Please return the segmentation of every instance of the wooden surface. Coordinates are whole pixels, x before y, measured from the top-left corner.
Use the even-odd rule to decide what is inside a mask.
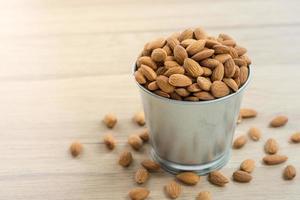
[[[230,0],[202,1],[190,0],[184,1],[98,0],[48,0],[8,1],[0,0],[0,7],[0,64],[0,131],[0,200],[16,199],[25,200],[53,199],[58,200],[88,200],[127,199],[128,190],[136,186],[132,179],[134,171],[138,168],[140,161],[147,156],[149,145],[145,146],[142,152],[134,152],[135,164],[128,169],[123,169],[116,164],[119,152],[128,147],[126,141],[128,135],[142,129],[131,122],[132,114],[141,109],[138,91],[130,75],[132,64],[145,42],[162,35],[164,36],[187,27],[202,25],[213,35],[224,31],[235,37],[237,41],[248,49],[253,61],[254,75],[253,80],[244,98],[243,106],[256,108],[259,113],[258,118],[245,121],[237,128],[236,135],[243,134],[253,125],[263,129],[263,139],[258,142],[250,142],[242,149],[233,151],[231,160],[222,171],[229,177],[244,158],[254,158],[257,164],[252,182],[248,184],[229,183],[224,189],[210,185],[204,176],[198,185],[194,187],[183,186],[183,195],[178,199],[194,199],[198,192],[205,190],[211,191],[214,199],[231,200],[235,199],[256,200],[268,199],[277,200],[293,200],[300,199],[300,177],[296,177],[294,181],[284,181],[281,176],[283,168],[288,164],[294,164],[300,174],[300,146],[288,142],[289,136],[295,131],[300,130],[299,55],[300,51],[300,2],[296,0],[256,0],[250,1]],[[270,137],[276,138],[280,143],[280,153],[288,155],[289,159],[286,164],[270,167],[261,164],[264,141]],[[115,112],[120,120],[113,132],[118,140],[117,149],[111,152],[107,151],[101,140],[102,135],[109,131],[99,122],[106,112]],[[146,185],[151,191],[149,199],[167,199],[162,188],[173,176],[163,173],[154,174]],[[267,124],[272,117],[281,113],[289,116],[289,122],[285,127],[277,129],[268,128]],[[84,144],[84,151],[80,159],[72,159],[68,152],[69,145],[76,138]]]

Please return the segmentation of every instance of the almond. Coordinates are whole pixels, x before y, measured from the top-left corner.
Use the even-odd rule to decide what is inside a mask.
[[[107,134],[105,135],[104,136],[103,141],[107,148],[111,150],[112,150],[114,149],[116,145],[116,141],[113,135],[111,134]]]
[[[180,43],[182,47],[183,46],[185,48],[186,48],[193,43],[197,41],[198,40],[192,39],[186,39],[184,40]]]
[[[185,30],[179,35],[178,40],[181,41],[188,39],[192,39],[193,37],[193,30],[194,29],[190,28]]]
[[[285,180],[290,180],[294,179],[294,178],[296,175],[296,170],[294,166],[290,165],[288,165],[284,170],[283,175]]]
[[[147,198],[149,196],[150,192],[148,189],[139,187],[140,188],[135,188],[131,190],[130,190],[129,194],[128,194],[131,200],[143,200]]]
[[[164,49],[160,48],[156,48],[158,49],[154,49],[151,54],[151,59],[156,62],[161,62],[165,60],[167,56],[167,53]]]
[[[224,78],[223,81],[225,84],[235,92],[239,89],[239,88],[236,82],[231,78]]]
[[[122,167],[127,167],[131,165],[129,164],[131,164],[133,160],[132,153],[128,151],[127,152],[126,150],[122,152],[119,158],[119,162],[118,160],[119,165],[124,166]]]
[[[176,61],[174,56],[172,55],[173,56],[166,56],[168,57],[164,60],[167,61]],[[173,54],[173,52],[171,53]]]
[[[133,121],[137,124],[141,126],[144,126],[145,124],[145,119],[144,112],[140,111],[140,112],[135,113],[133,117]]]
[[[238,78],[235,78],[233,79],[236,83],[239,88],[241,85],[239,76]]]
[[[193,83],[193,84],[187,87],[187,91],[192,92],[197,92],[201,91],[201,89],[199,85],[197,84],[199,83]]]
[[[239,78],[240,74],[240,69],[236,64],[235,66],[235,72],[233,76],[233,78]]]
[[[203,70],[199,64],[195,61],[193,59],[187,58],[184,61],[184,62],[183,66],[186,72],[192,77],[197,77],[202,75],[203,74]]]
[[[146,65],[150,67],[154,70],[155,70],[157,69],[157,65],[156,64],[150,57],[146,56],[143,56],[139,58],[137,63],[139,64],[136,66],[140,67],[143,63],[143,65]]]
[[[248,108],[244,108],[240,110],[240,114],[242,117],[243,118],[252,118],[257,116],[257,111],[253,110],[255,109]]]
[[[248,74],[249,72],[247,67],[243,66],[244,67],[240,67],[240,80],[242,86],[245,82],[246,82],[248,78]]]
[[[190,93],[187,89],[183,88],[177,88],[176,87],[175,92],[182,97],[186,97],[190,95]]]
[[[213,48],[215,52],[215,54],[225,54],[230,53],[230,48],[228,46],[222,45],[217,45],[213,46]]]
[[[182,100],[182,97],[175,92],[171,93],[170,92],[170,97],[175,100]]]
[[[223,40],[221,41],[226,40],[233,40],[233,38],[227,34],[223,33],[221,33],[217,36]]]
[[[300,132],[298,132],[294,133],[291,137],[291,141],[295,143],[300,143]]]
[[[143,167],[150,171],[156,171],[160,170],[160,165],[156,162],[148,159],[143,161],[142,160],[141,164]]]
[[[196,199],[197,200],[212,200],[211,193],[208,191],[203,191],[199,193]]]
[[[177,38],[173,37],[169,37],[167,40],[167,43],[169,47],[173,50],[174,50],[175,46],[179,45],[180,43]]]
[[[188,96],[183,99],[186,101],[199,101],[199,98],[194,96]]]
[[[240,58],[235,58],[233,59],[235,64],[240,67],[244,66],[245,68],[247,66],[247,62],[244,60]]]
[[[266,153],[270,154],[274,154],[277,153],[277,152],[279,148],[279,146],[275,139],[271,138],[267,140],[264,147]]]
[[[198,41],[191,43],[186,49],[187,53],[191,56],[192,56],[199,52],[203,50],[205,46],[205,42],[207,41],[204,40],[198,40]]]
[[[145,50],[150,51],[155,50],[153,49],[161,48],[166,44],[166,40],[163,38],[157,38],[157,39],[150,42],[145,46]]]
[[[164,62],[165,68],[169,69],[173,67],[180,67],[180,65],[175,61],[166,61]]]
[[[155,80],[157,76],[154,70],[151,68],[147,66],[142,64],[140,68],[139,67],[139,71],[150,81],[154,81]]]
[[[143,74],[139,71],[135,71],[134,73],[135,79],[139,84],[145,84],[147,82]]]
[[[180,173],[177,175],[176,176],[177,179],[184,183],[188,185],[195,185],[199,182],[200,178],[196,173],[192,172],[184,172]]]
[[[211,76],[212,74],[212,70],[211,69],[206,67],[202,67],[203,71],[203,72],[202,76],[207,77]]]
[[[208,36],[207,35],[205,31],[200,27],[199,27],[195,29],[194,30],[194,35],[197,40],[204,39]]]
[[[236,44],[236,42],[235,41],[231,39],[232,40],[224,40],[219,42],[222,44],[228,46],[233,46],[233,48]]]
[[[174,86],[173,86],[168,82],[169,80],[169,78],[165,76],[160,75],[160,76],[157,77],[156,82],[159,88],[164,92],[168,93],[172,93],[174,90]]]
[[[229,54],[230,54],[232,58],[238,58],[238,54],[235,48],[233,47],[229,47]]]
[[[181,193],[181,186],[177,183],[175,181],[171,181],[170,183],[165,186],[165,190],[167,194],[171,199],[175,199],[179,197]]]
[[[184,68],[180,66],[176,67],[173,67],[167,70],[164,74],[164,75],[168,77],[174,74],[184,74],[185,72]]]
[[[162,97],[169,98],[170,98],[170,95],[169,94],[164,92],[160,90],[156,90],[155,92],[154,90],[154,93]]]
[[[194,92],[194,96],[198,97],[200,100],[211,100],[216,99],[208,92],[203,91],[195,93]]]
[[[137,135],[130,135],[128,138],[128,143],[134,150],[138,150],[142,147],[143,143],[142,139]]]
[[[220,63],[213,71],[211,78],[212,81],[221,81],[223,79],[224,75],[224,68],[223,64]]]
[[[268,165],[273,165],[280,164],[284,162],[288,159],[288,157],[284,155],[280,155],[274,154],[276,155],[268,155],[263,158],[264,163]]]
[[[214,54],[214,50],[210,49],[205,49],[201,51],[192,56],[192,59],[199,62],[200,61],[210,57]]]
[[[176,45],[174,49],[174,56],[176,60],[179,64],[183,64],[183,63],[186,58],[188,58],[188,55],[185,49],[185,48],[180,45]]]
[[[147,129],[144,129],[139,135],[139,136],[143,141],[144,142],[148,142],[149,141],[149,137],[150,137]]]
[[[246,143],[247,141],[247,139],[245,135],[243,135],[238,137],[234,140],[233,144],[233,148],[238,149],[242,148]]]
[[[174,86],[177,87],[184,87],[188,86],[192,84],[192,82],[190,78],[184,75],[180,74],[174,74],[170,76],[169,79],[169,83]]]
[[[235,64],[233,60],[234,59],[227,59],[229,60],[225,61],[224,66],[224,74],[226,78],[230,78],[234,76],[236,67],[235,68]]]
[[[215,185],[223,187],[224,186],[229,182],[228,178],[225,177],[221,172],[217,171],[212,171],[214,172],[209,173],[208,178],[209,182]]]
[[[251,127],[248,132],[249,137],[254,141],[258,141],[261,137],[261,133],[260,129],[259,129],[255,127]]]
[[[229,94],[230,92],[230,91],[227,85],[221,81],[214,81],[211,86],[211,92],[214,97],[219,98],[223,97]]]
[[[223,64],[224,62],[225,64],[225,60],[226,61],[231,58],[233,58],[228,54],[219,54],[213,57],[215,58],[213,59],[217,60]]]
[[[145,183],[149,178],[149,174],[147,170],[144,168],[139,168],[136,172],[134,178],[135,182],[139,184]]]
[[[271,120],[270,125],[272,127],[279,127],[283,126],[288,122],[288,118],[286,116],[280,115],[278,116],[277,116]]]
[[[243,55],[241,56],[240,57],[240,58],[246,61],[247,65],[250,65],[252,63],[250,59],[247,55]]]
[[[76,157],[80,155],[83,149],[83,147],[81,143],[77,141],[76,141],[72,143],[70,147],[70,152],[73,157]]]
[[[103,119],[104,124],[109,128],[113,128],[116,124],[117,123],[117,119],[116,115],[112,113],[109,113],[105,115]]]
[[[158,85],[157,85],[156,81],[152,81],[154,82],[149,83],[147,87],[150,91],[154,91],[158,89]]]
[[[211,87],[212,83],[211,83],[210,79],[209,79],[202,77],[198,77],[197,80],[197,82],[199,86],[202,90],[209,91]]]
[[[247,159],[245,160],[241,163],[240,168],[241,170],[249,173],[253,172],[253,171],[255,167],[255,161],[251,159]]]
[[[167,53],[167,57],[170,56],[174,55],[173,54],[173,51],[171,49],[168,45],[165,45],[162,49]]]
[[[200,62],[200,65],[208,68],[213,69],[219,65],[220,63],[219,61],[215,59],[208,58],[203,60]]]
[[[213,46],[218,45],[222,44],[221,43],[214,39],[211,39],[207,38],[206,40],[205,47],[209,48],[213,48]]]
[[[243,183],[247,183],[251,181],[252,179],[252,178],[251,174],[248,173],[244,171],[239,170],[233,173],[233,180],[235,180],[237,182]]]
[[[164,67],[159,67],[156,71],[157,76],[162,75],[165,73],[166,73],[166,72],[168,69]]]

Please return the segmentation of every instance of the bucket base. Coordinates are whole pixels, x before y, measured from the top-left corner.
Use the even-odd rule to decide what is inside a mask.
[[[172,174],[177,174],[184,171],[193,171],[199,175],[205,175],[212,171],[218,170],[219,169],[226,165],[229,160],[230,156],[230,151],[228,151],[222,156],[218,159],[206,164],[200,165],[183,165],[171,162],[163,159],[157,155],[153,149],[151,149],[151,155],[153,159],[159,163],[164,170],[171,173]]]

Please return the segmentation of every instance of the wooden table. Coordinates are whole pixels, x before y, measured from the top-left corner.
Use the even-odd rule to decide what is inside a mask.
[[[298,0],[261,0],[246,1],[230,0],[204,1],[188,0],[184,1],[98,0],[49,0],[7,1],[1,0],[0,5],[0,43],[0,93],[1,127],[0,138],[0,200],[16,199],[27,200],[52,199],[50,200],[127,199],[127,191],[136,186],[133,181],[133,174],[142,159],[147,157],[148,145],[140,152],[134,152],[135,162],[129,169],[123,169],[117,165],[118,154],[125,148],[129,148],[126,142],[129,134],[138,132],[141,128],[131,122],[132,114],[141,109],[139,94],[130,73],[133,64],[144,43],[161,35],[166,36],[172,32],[199,25],[205,27],[212,35],[225,32],[235,37],[240,44],[247,47],[253,60],[254,78],[244,98],[243,106],[257,109],[259,113],[257,118],[243,121],[236,131],[236,135],[245,134],[251,125],[263,129],[263,139],[258,142],[250,142],[242,149],[233,151],[231,160],[221,171],[229,177],[244,158],[254,158],[258,166],[253,174],[254,180],[248,184],[239,184],[231,181],[224,189],[210,185],[204,176],[198,185],[194,187],[183,186],[183,195],[178,199],[194,199],[198,192],[205,190],[211,191],[214,199],[230,200],[237,199],[251,200],[256,199],[289,200],[300,199],[300,177],[296,177],[294,181],[284,181],[281,176],[283,168],[288,164],[293,164],[300,173],[300,146],[288,142],[290,134],[300,129],[299,74],[300,23],[299,18],[300,4]],[[260,159],[264,156],[263,144],[270,136],[280,141],[280,153],[290,156],[288,162],[282,165],[270,167],[262,164]],[[106,112],[115,112],[120,122],[113,131],[118,141],[117,149],[109,153],[101,141],[103,134],[109,132],[100,121]],[[146,185],[151,191],[150,199],[166,199],[162,187],[174,177],[162,172],[153,175]],[[84,151],[80,159],[72,159],[67,149],[74,139],[80,140],[84,146]],[[269,120],[277,114],[286,114],[289,118],[289,123],[284,127],[276,129],[268,128]]]

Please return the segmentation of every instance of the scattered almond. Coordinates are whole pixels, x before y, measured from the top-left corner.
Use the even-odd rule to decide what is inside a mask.
[[[240,116],[241,114],[242,118],[252,118],[257,116],[257,111],[253,109],[249,108],[242,108],[240,111]]]
[[[146,125],[145,124],[145,119],[144,112],[141,111],[136,113],[135,114],[133,117],[133,121],[139,125],[142,126]]]
[[[247,159],[245,160],[241,163],[240,168],[241,170],[249,173],[252,173],[253,169],[254,171],[255,165],[255,161],[251,159]]]
[[[279,127],[283,126],[288,122],[288,118],[286,116],[280,115],[278,116],[277,116],[271,120],[270,125],[272,127]]]
[[[276,155],[268,155],[263,158],[264,163],[268,165],[273,165],[280,164],[284,162],[288,159],[288,157],[284,155],[280,155],[274,154]]]
[[[270,154],[274,154],[277,153],[277,152],[279,148],[279,146],[276,140],[272,138],[271,138],[267,140],[264,147],[266,153]]]
[[[83,148],[81,143],[77,141],[76,141],[72,143],[70,147],[70,152],[73,157],[76,157],[80,155],[82,151]]]
[[[181,193],[181,186],[177,183],[175,181],[171,181],[170,183],[165,186],[165,190],[167,194],[171,199],[175,199],[179,197]]]
[[[223,187],[224,186],[229,182],[228,178],[225,177],[221,172],[217,171],[212,171],[214,172],[209,173],[208,178],[209,182],[215,185]]]
[[[188,185],[195,185],[199,182],[200,178],[201,177],[196,174],[197,173],[191,172],[184,172],[180,173],[177,175],[176,176],[177,179],[184,183]]]
[[[252,179],[251,173],[250,175],[249,173],[244,171],[239,170],[233,173],[233,180],[237,182],[246,183],[250,182]]]
[[[247,141],[247,137],[244,135],[238,137],[234,140],[233,144],[233,148],[238,149],[242,148],[246,143]]]
[[[116,124],[117,122],[117,118],[115,114],[111,113],[107,114],[104,116],[104,117],[103,121],[105,125],[109,128],[113,128]]]
[[[137,135],[130,135],[128,138],[128,143],[134,150],[138,150],[142,147],[143,143],[143,140]]]
[[[129,194],[128,194],[131,200],[143,200],[147,198],[149,196],[150,192],[148,189],[139,187],[140,188],[135,188],[131,190],[130,190]]]
[[[149,178],[149,174],[147,170],[144,168],[139,168],[136,172],[134,178],[135,182],[139,184],[145,183]]]
[[[212,197],[210,196],[212,196],[210,192],[208,191],[203,191],[199,193],[196,199],[197,200],[212,200]]]
[[[261,133],[260,129],[259,129],[255,127],[251,127],[248,132],[249,137],[254,141],[258,141],[261,137]]]
[[[147,129],[144,129],[139,135],[139,136],[143,141],[144,142],[148,142],[149,141],[149,137],[150,137]]]
[[[294,166],[290,165],[287,165],[289,166],[285,166],[287,167],[285,168],[283,173],[284,179],[289,180],[295,179],[294,178],[296,175],[296,170]]]
[[[119,165],[124,166],[122,167],[127,167],[131,165],[129,164],[131,164],[133,160],[132,153],[128,151],[127,152],[126,150],[122,152],[119,158],[119,162],[118,160]]]
[[[115,137],[111,134],[110,133],[105,135],[104,136],[103,141],[107,148],[111,150],[112,150],[114,149],[116,145],[116,141]]]
[[[160,170],[160,165],[156,162],[148,159],[143,161],[142,160],[141,164],[143,167],[150,171],[156,171]]]
[[[300,143],[300,132],[298,132],[294,133],[291,137],[291,141],[295,143]]]

